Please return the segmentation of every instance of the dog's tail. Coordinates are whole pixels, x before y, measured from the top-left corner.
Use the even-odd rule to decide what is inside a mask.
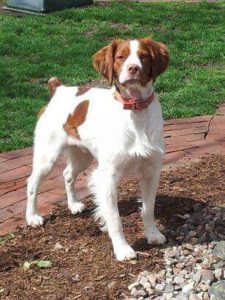
[[[51,78],[50,78],[48,82],[48,86],[50,93],[51,97],[53,97],[57,88],[58,87],[62,85],[62,81],[58,78],[57,77],[53,77]],[[37,115],[38,120],[45,111],[47,106],[47,105],[44,106],[39,110],[37,114]]]
[[[51,97],[54,95],[57,88],[58,87],[62,85],[62,81],[58,78],[57,77],[53,77],[49,79],[48,83],[48,87],[50,91]]]

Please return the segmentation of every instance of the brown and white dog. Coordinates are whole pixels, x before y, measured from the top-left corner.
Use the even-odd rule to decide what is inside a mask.
[[[65,185],[68,201],[68,206],[73,214],[79,213],[85,209],[85,205],[78,200],[74,187],[74,182],[78,174],[86,169],[94,158],[98,161],[98,166],[91,176],[90,185],[95,196],[95,201],[97,205],[96,216],[111,238],[115,255],[118,260],[130,259],[135,257],[136,253],[128,244],[123,233],[117,202],[117,186],[122,175],[134,171],[140,179],[142,190],[142,209],[141,214],[143,218],[145,235],[149,243],[160,244],[165,243],[165,238],[159,231],[154,222],[154,204],[159,181],[163,148],[163,122],[160,104],[154,92],[153,84],[159,74],[165,71],[168,65],[169,57],[166,45],[147,38],[132,40],[116,40],[96,53],[93,58],[93,64],[96,70],[108,79],[110,85],[115,84],[111,89],[102,89],[98,88],[82,89],[78,87],[66,87],[57,79],[50,80],[49,84],[53,95],[50,102],[39,119],[36,125],[33,161],[33,170],[28,182],[27,194],[28,198],[26,216],[27,223],[32,226],[43,225],[43,219],[39,214],[37,208],[37,196],[38,188],[43,177],[50,171],[60,154],[64,152],[67,158],[67,166],[64,171]]]

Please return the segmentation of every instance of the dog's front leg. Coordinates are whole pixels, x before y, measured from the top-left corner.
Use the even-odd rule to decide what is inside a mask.
[[[107,227],[108,233],[112,241],[114,253],[117,259],[120,261],[136,257],[135,251],[131,248],[126,240],[124,235],[120,218],[119,213],[117,201],[117,188],[119,177],[116,171],[106,167],[104,168],[99,167],[93,174],[92,179],[92,184],[96,198],[95,200],[97,205],[96,216],[98,218],[105,221],[105,226]]]
[[[144,223],[144,227],[145,235],[147,239],[149,244],[163,244],[166,240],[165,236],[158,230],[155,224],[154,218],[154,214],[155,200],[158,187],[160,178],[161,166],[161,155],[156,155],[153,159],[144,161],[142,165],[141,171],[142,175],[141,185],[142,191],[142,209],[141,213]]]

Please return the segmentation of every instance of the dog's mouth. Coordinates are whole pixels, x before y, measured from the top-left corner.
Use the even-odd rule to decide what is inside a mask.
[[[140,84],[140,80],[138,79],[130,79],[126,80],[123,84],[126,86],[127,85],[133,85]]]

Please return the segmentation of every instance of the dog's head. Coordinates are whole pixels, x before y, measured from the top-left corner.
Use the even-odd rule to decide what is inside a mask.
[[[110,86],[114,80],[123,85],[136,84],[140,84],[144,86],[151,81],[155,81],[157,76],[166,70],[169,60],[169,56],[167,48],[164,44],[154,41],[148,38],[144,38],[136,40],[115,40],[109,45],[103,48],[94,55],[93,60],[93,65],[95,69],[108,79]]]

